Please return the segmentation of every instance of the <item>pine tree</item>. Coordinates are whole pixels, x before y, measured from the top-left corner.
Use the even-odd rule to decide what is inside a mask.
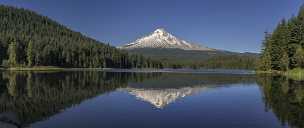
[[[298,21],[297,17],[293,17],[289,20],[288,25],[288,38],[289,36],[287,47],[288,49],[287,50],[289,58],[290,59],[289,66],[291,69],[295,68],[297,64],[296,65],[296,60],[295,56],[294,56],[297,49],[299,40],[299,37],[298,32],[299,34],[298,25]]]
[[[296,51],[295,56],[297,64],[297,67],[304,68],[304,51],[302,47],[303,46],[299,46],[297,50]]]
[[[300,8],[298,15],[299,16],[297,16],[300,21],[304,21],[304,6],[303,4]]]
[[[267,32],[265,32],[265,38],[263,42],[262,50],[262,54],[259,61],[258,68],[260,70],[264,71],[271,70],[272,68],[271,59],[271,55],[270,50],[272,49],[270,49],[272,45],[271,43],[273,43],[270,40],[271,36],[272,35]]]
[[[260,69],[262,69],[264,71],[272,70],[272,67],[271,56],[269,52],[266,52],[264,56],[262,58],[260,65],[261,66]]]
[[[289,40],[288,31],[287,25],[285,20],[283,19],[279,24],[272,34],[270,38],[269,36],[268,43],[270,42],[271,44],[271,46],[267,48],[270,50],[272,65],[272,69],[277,70],[282,70],[282,66],[281,62],[283,55],[282,53],[286,51],[288,49],[287,46]]]
[[[8,62],[9,66],[12,67],[17,65],[17,52],[16,54],[17,50],[17,45],[16,41],[12,41],[9,45],[8,49],[8,53],[9,57]]]
[[[27,51],[27,59],[28,65],[29,67],[33,66],[33,57],[34,59],[33,50],[33,43],[31,40],[28,44]]]
[[[283,52],[282,58],[281,58],[280,62],[281,66],[280,64],[281,70],[286,71],[289,69],[289,58],[287,52]]]

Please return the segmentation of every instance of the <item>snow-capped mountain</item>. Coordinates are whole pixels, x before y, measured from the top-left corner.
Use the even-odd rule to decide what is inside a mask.
[[[129,49],[148,48],[173,48],[185,50],[189,50],[208,51],[215,51],[215,49],[210,48],[201,46],[197,44],[190,43],[184,40],[179,39],[174,36],[166,31],[166,30],[162,28],[158,28],[160,29],[157,29],[151,34],[142,38],[138,39],[135,41],[127,44],[119,48],[124,49]]]

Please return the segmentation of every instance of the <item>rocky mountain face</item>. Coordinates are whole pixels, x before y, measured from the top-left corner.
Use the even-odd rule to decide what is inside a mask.
[[[136,40],[136,41],[129,43],[119,48],[124,49],[130,49],[149,48],[170,48],[186,50],[209,51],[215,51],[215,49],[210,48],[198,45],[199,44],[190,43],[184,40],[182,40],[174,36],[168,32],[164,29],[163,28],[159,28],[149,35]]]

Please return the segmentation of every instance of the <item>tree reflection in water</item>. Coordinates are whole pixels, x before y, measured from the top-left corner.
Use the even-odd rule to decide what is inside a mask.
[[[85,100],[114,90],[118,88],[126,87],[128,82],[139,82],[145,79],[154,78],[160,75],[157,73],[148,73],[144,74],[126,73],[95,72],[94,72],[87,71],[85,72],[59,72],[55,73],[11,72],[0,72],[0,120],[1,126],[21,127],[25,127],[30,124],[37,121],[43,120],[53,115],[61,112],[65,109],[78,104]]]
[[[292,127],[303,128],[304,126],[304,82],[290,80],[285,77],[279,76],[259,76],[257,80],[263,92],[263,96],[266,108],[274,113],[280,121],[281,121],[282,125],[287,125]]]

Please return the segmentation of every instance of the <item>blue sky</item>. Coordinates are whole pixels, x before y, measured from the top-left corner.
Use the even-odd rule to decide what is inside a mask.
[[[113,45],[118,46],[132,41],[140,37],[151,33],[157,28],[162,27],[177,37],[206,46],[214,48],[242,52],[259,52],[265,31],[271,31],[282,18],[287,18],[297,14],[298,9],[304,2],[304,0],[0,0],[0,4],[16,6],[26,8],[37,12],[40,14],[47,16],[72,29],[103,42],[108,42]]]

